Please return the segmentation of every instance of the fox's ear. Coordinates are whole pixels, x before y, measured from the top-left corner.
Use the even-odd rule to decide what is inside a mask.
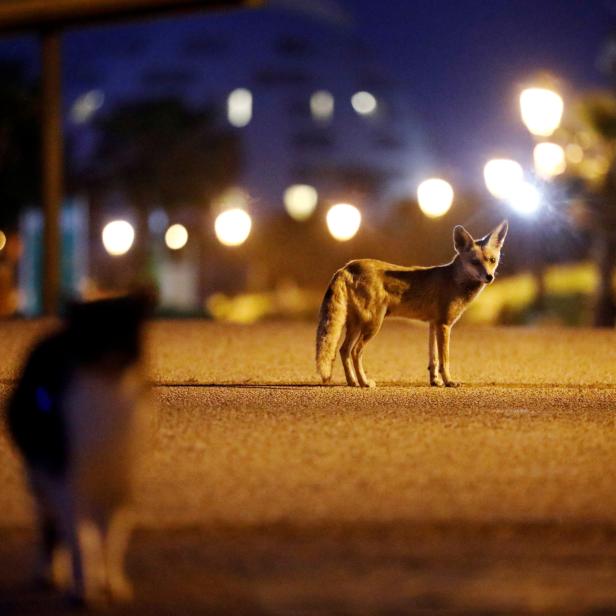
[[[463,226],[459,225],[454,227],[453,234],[454,246],[457,252],[460,253],[471,248],[474,242],[473,238]]]
[[[488,243],[493,247],[499,249],[501,248],[503,244],[508,231],[508,220],[503,220],[489,235]]]

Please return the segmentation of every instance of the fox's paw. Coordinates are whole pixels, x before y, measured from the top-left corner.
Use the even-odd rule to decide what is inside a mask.
[[[374,380],[370,379],[364,383],[363,382],[362,387],[369,388],[376,388],[376,383]]]
[[[430,379],[430,385],[433,387],[442,387],[445,385],[444,384],[441,380],[437,378],[432,378],[434,379]]]
[[[461,386],[461,382],[449,381],[445,383],[445,385],[446,387],[457,388]]]

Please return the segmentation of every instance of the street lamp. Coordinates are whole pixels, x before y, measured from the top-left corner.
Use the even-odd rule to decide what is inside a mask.
[[[285,191],[283,197],[284,202],[287,213],[293,218],[298,221],[303,221],[309,218],[315,210],[318,200],[318,193],[314,187],[306,184],[296,184],[288,187]]]
[[[361,224],[361,213],[355,206],[345,203],[339,203],[331,207],[328,211],[326,217],[326,222],[330,233],[337,241],[347,241],[354,237],[358,231]]]
[[[430,178],[420,183],[417,189],[417,197],[419,206],[422,212],[427,216],[431,218],[436,218],[444,215],[451,207],[453,202],[454,194],[452,186],[445,180],[438,178]]]
[[[222,212],[217,217],[215,221],[215,232],[218,239],[223,245],[230,246],[238,246],[244,243],[250,234],[252,226],[252,220],[249,214],[244,210],[240,208],[233,208]]]
[[[497,199],[504,200],[514,193],[517,188],[524,180],[524,173],[520,164],[514,160],[508,159],[492,159],[485,164],[484,169],[484,181],[489,192]]]
[[[507,204],[518,213],[524,216],[531,216],[537,211],[541,204],[542,198],[540,190],[535,186],[529,182],[523,181],[513,189],[506,199]]]
[[[315,120],[325,122],[330,121],[333,115],[335,102],[333,95],[329,92],[325,90],[320,90],[313,93],[310,99],[310,107],[312,116]]]
[[[375,97],[371,93],[364,91],[359,91],[354,94],[351,99],[351,103],[354,110],[360,115],[371,115],[376,112],[378,103]]]
[[[113,256],[119,256],[128,252],[132,246],[135,238],[135,232],[133,226],[128,222],[124,220],[114,220],[105,225],[102,232],[102,241],[106,251]]]
[[[547,180],[555,176],[563,173],[566,169],[566,162],[565,151],[559,144],[548,142],[543,142],[536,145],[533,151],[533,155],[535,170],[538,176]]]
[[[234,127],[245,127],[250,123],[252,116],[253,97],[249,89],[239,88],[232,91],[229,95],[227,101],[227,114],[228,120]]]
[[[564,106],[562,97],[555,91],[545,88],[532,87],[526,89],[521,92],[519,100],[522,119],[528,130],[534,135],[542,137],[549,137],[557,129],[561,122]]]
[[[165,234],[165,242],[168,248],[172,250],[179,250],[187,244],[188,240],[188,232],[185,226],[181,224],[172,224],[167,230]]]

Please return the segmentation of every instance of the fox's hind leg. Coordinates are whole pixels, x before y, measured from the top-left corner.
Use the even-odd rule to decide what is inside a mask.
[[[354,365],[360,386],[371,388],[377,387],[375,381],[368,378],[363,366],[363,354],[366,344],[380,331],[385,315],[385,308],[381,313],[375,317],[373,321],[363,325],[360,335],[355,345],[352,349],[351,353]]]
[[[361,335],[361,330],[354,319],[349,318],[347,321],[345,338],[340,349],[340,353],[347,383],[350,386],[358,387],[359,384],[353,364],[353,359],[351,355],[351,351],[360,337]]]

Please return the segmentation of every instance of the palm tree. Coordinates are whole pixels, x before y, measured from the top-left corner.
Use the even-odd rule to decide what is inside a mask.
[[[613,327],[616,323],[616,302],[614,298],[613,279],[616,266],[616,99],[610,92],[588,94],[582,97],[573,108],[565,125],[558,135],[566,144],[570,154],[567,171],[570,183],[575,192],[583,198],[574,202],[570,211],[574,224],[590,233],[594,259],[598,265],[599,285],[594,311],[593,324],[598,327]]]

